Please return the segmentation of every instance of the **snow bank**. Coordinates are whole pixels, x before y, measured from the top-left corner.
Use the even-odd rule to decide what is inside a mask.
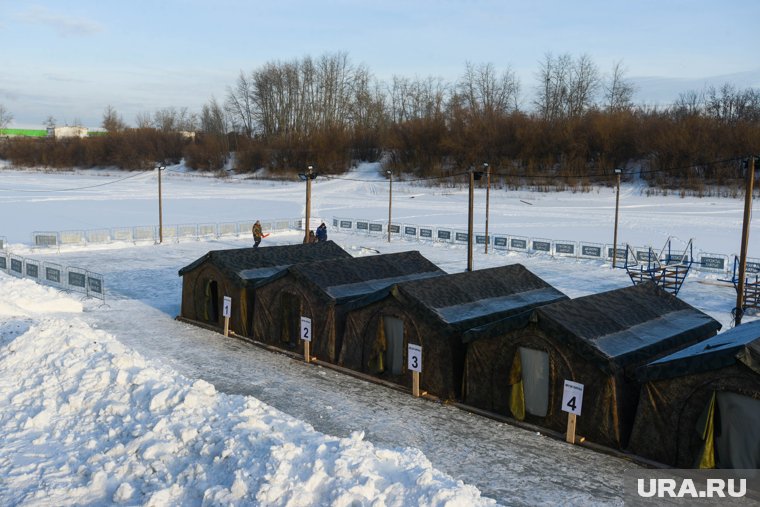
[[[0,485],[0,504],[252,505],[324,505],[347,506],[372,505],[494,505],[492,500],[481,498],[479,491],[436,470],[419,450],[381,450],[364,441],[361,432],[342,439],[319,434],[309,424],[296,420],[251,397],[225,395],[206,382],[189,380],[163,366],[152,364],[103,331],[92,329],[77,315],[82,305],[73,299],[27,281],[0,276],[0,412]]]

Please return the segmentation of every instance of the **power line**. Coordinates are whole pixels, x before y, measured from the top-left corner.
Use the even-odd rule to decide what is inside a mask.
[[[139,172],[132,175],[112,181],[93,185],[63,189],[36,190],[5,188],[0,188],[0,191],[5,191],[29,193],[47,193],[64,192],[88,189],[101,187],[121,182],[123,181],[150,173],[146,172]]]

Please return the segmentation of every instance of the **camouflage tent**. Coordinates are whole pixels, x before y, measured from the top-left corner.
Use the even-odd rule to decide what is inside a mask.
[[[634,416],[640,386],[633,379],[635,368],[658,356],[714,335],[721,326],[717,321],[651,284],[643,284],[543,306],[531,314],[524,314],[470,331],[464,337],[468,344],[463,389],[464,403],[559,431],[565,431],[568,416],[561,409],[564,380],[571,380],[585,385],[581,415],[578,419],[578,434],[598,443],[618,448],[626,444]]]
[[[402,385],[411,386],[411,376],[407,369],[407,352],[409,343],[422,346],[421,389],[444,398],[459,398],[464,358],[463,333],[470,328],[510,316],[518,315],[544,304],[566,298],[563,294],[520,265],[507,266],[448,275],[427,279],[398,283],[388,290],[379,292],[353,303],[347,317],[339,364],[352,369],[374,375]]]
[[[255,308],[254,338],[259,341],[287,349],[302,351],[303,343],[299,334],[301,316],[310,318],[312,331],[311,350],[316,357],[334,363],[340,348],[346,305],[351,301],[386,288],[395,283],[446,274],[416,251],[398,253],[351,258],[341,258],[293,265],[278,276],[274,276],[258,284]]]
[[[322,243],[259,247],[211,251],[178,271],[183,280],[180,317],[218,327],[223,327],[222,302],[224,296],[232,297],[232,314],[230,320],[230,328],[242,336],[249,336],[252,330],[253,314],[249,309],[253,308],[256,282],[273,276],[285,270],[294,263],[351,256],[332,241]]]
[[[632,452],[677,468],[729,468],[752,469],[760,468],[760,321],[754,321],[737,327],[650,363],[638,370],[637,376],[644,383],[629,446]]]

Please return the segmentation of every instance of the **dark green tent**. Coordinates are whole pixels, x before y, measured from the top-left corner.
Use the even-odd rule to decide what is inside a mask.
[[[523,314],[469,331],[464,337],[468,344],[463,387],[463,401],[467,404],[563,432],[567,423],[567,414],[560,409],[565,379],[585,385],[581,415],[578,419],[578,434],[598,443],[622,449],[627,442],[634,416],[640,387],[634,378],[634,369],[652,359],[715,334],[720,327],[718,322],[675,297],[650,284],[644,284],[542,306],[530,314]]]
[[[443,271],[416,251],[409,251],[399,253],[376,255],[353,258],[342,258],[313,262],[295,264],[276,275],[256,283],[254,339],[278,347],[303,352],[303,343],[299,334],[301,316],[310,318],[312,331],[311,352],[315,357],[334,363],[340,348],[345,312],[349,302],[387,288],[395,283],[443,275]]]
[[[760,320],[741,325],[648,364],[637,371],[638,379],[644,382],[629,447],[636,454],[679,468],[706,467],[751,469],[760,468]]]
[[[232,313],[230,321],[230,329],[242,336],[249,336],[252,330],[253,314],[250,310],[253,306],[255,286],[257,281],[271,277],[285,270],[294,263],[335,258],[351,258],[350,254],[331,241],[313,244],[300,244],[210,251],[190,264],[179,270],[179,274],[182,278],[182,297],[180,317],[186,319],[218,327],[223,327],[222,302],[224,296],[232,297]]]
[[[407,386],[411,386],[411,375],[407,370],[407,353],[409,344],[422,346],[421,389],[443,398],[459,398],[464,358],[463,334],[470,328],[510,316],[519,315],[544,304],[566,298],[563,294],[519,264],[480,270],[399,283],[387,290],[376,293],[351,303],[351,308],[348,314],[339,361],[343,366]]]

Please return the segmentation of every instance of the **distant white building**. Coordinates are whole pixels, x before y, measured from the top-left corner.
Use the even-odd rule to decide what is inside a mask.
[[[47,127],[47,137],[61,138],[72,137],[77,137],[84,138],[88,137],[88,128],[79,126],[66,126],[62,127]]]

